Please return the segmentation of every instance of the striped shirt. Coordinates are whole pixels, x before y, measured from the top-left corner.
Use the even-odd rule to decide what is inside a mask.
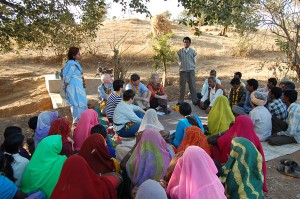
[[[195,50],[191,48],[185,49],[184,47],[177,52],[179,60],[179,67],[180,71],[190,71],[195,70],[196,64],[196,59],[195,59],[197,54]]]
[[[108,119],[113,119],[113,117],[114,111],[119,102],[123,101],[122,100],[122,99],[119,95],[114,92],[110,94],[107,100],[106,107],[106,115]]]

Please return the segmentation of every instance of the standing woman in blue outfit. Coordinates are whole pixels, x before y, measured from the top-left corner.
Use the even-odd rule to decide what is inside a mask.
[[[71,47],[68,52],[68,60],[62,71],[63,85],[64,90],[65,88],[66,98],[66,102],[70,105],[73,118],[73,124],[77,123],[83,111],[87,109],[87,102],[85,86],[83,75],[82,68],[78,61],[79,60],[81,59],[81,55],[78,47]]]

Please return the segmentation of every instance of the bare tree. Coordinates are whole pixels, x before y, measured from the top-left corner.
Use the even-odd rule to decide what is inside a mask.
[[[300,60],[299,53],[300,33],[299,35],[300,27],[300,5],[297,1],[291,0],[261,0],[261,5],[260,16],[261,14],[263,24],[267,26],[271,31],[271,32],[277,36],[276,42],[280,49],[286,53],[288,62],[290,69],[296,72],[299,80],[300,78]]]
[[[130,37],[127,32],[123,35],[118,39],[117,39],[115,33],[113,39],[113,40],[108,42],[113,53],[112,57],[114,62],[114,79],[125,79],[126,76],[129,68],[134,64],[134,58],[146,48],[146,46],[136,52],[132,54],[126,54],[127,50],[132,46],[131,44],[127,45],[126,44],[126,40]]]

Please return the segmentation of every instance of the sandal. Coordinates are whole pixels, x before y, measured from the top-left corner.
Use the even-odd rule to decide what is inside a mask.
[[[300,173],[295,171],[294,167],[287,166],[283,165],[279,165],[277,168],[277,171],[281,173],[282,174],[296,178],[300,178]]]
[[[300,171],[300,167],[297,162],[294,161],[289,159],[281,159],[280,162],[282,165],[287,166],[293,167],[296,171]]]

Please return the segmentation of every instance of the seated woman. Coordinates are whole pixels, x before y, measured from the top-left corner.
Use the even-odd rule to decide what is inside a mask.
[[[76,126],[76,128],[74,132],[74,147],[75,151],[79,151],[81,147],[81,146],[85,140],[90,134],[90,131],[93,126],[97,124],[99,124],[98,117],[98,115],[96,111],[92,109],[86,109],[82,114]]]
[[[113,83],[112,79],[109,74],[102,74],[101,79],[102,83],[98,88],[98,93],[99,103],[101,114],[106,115],[106,103],[110,94],[114,91],[112,82]]]
[[[268,189],[266,185],[266,164],[264,156],[264,152],[261,144],[258,137],[255,132],[254,129],[254,125],[250,117],[249,117],[245,115],[241,115],[237,117],[235,122],[226,133],[221,134],[217,139],[216,143],[209,142],[211,141],[208,138],[209,144],[215,145],[211,147],[212,154],[212,158],[223,164],[227,162],[229,154],[230,154],[231,146],[232,139],[236,137],[242,137],[247,139],[252,142],[257,149],[260,153],[263,159],[262,161],[262,165],[264,177],[264,191],[267,193]]]
[[[195,126],[199,127],[204,133],[204,130],[201,119],[198,116],[194,115],[190,115],[192,111],[192,109],[189,103],[185,102],[184,102],[180,104],[179,108],[179,112],[182,116],[186,117],[185,118],[179,121],[177,125],[175,133],[175,137],[174,139],[170,139],[171,144],[175,146],[177,148],[180,144],[185,135],[185,129],[190,126]]]
[[[6,167],[12,167],[12,171],[10,168],[9,170],[13,172],[13,179],[11,179],[19,188],[20,186],[23,174],[29,162],[29,160],[19,155],[20,147],[21,149],[24,139],[24,135],[19,133],[17,134],[13,134],[7,137],[4,142],[4,148],[7,161],[6,163]],[[7,172],[10,173],[12,172]]]
[[[37,125],[34,136],[34,143],[36,148],[38,144],[43,138],[44,138],[47,136],[50,129],[50,126],[52,122],[58,118],[58,112],[56,111],[46,111],[41,113],[40,113],[38,117]]]
[[[119,171],[119,165],[115,159],[114,161],[112,157],[111,157],[107,147],[104,139],[102,135],[98,134],[93,134],[88,137],[84,142],[79,152],[79,155],[83,157],[87,162],[91,168],[93,170],[98,174],[103,174],[111,172]]]
[[[108,199],[118,199],[116,190],[122,181],[122,177],[117,173],[110,173],[105,175],[99,176],[90,168],[85,159],[77,155],[73,155],[67,159],[64,165],[59,179],[51,196],[51,199],[64,199],[68,198],[87,199],[95,199],[99,198]]]
[[[158,106],[162,107],[163,110],[165,114],[169,114],[170,112],[167,107],[167,96],[162,85],[162,84],[159,83],[159,76],[156,72],[151,75],[150,82],[147,86],[150,91],[151,91],[150,104],[150,108],[156,109]]]
[[[145,114],[143,118],[139,130],[138,128],[138,132],[141,132],[147,129],[152,129],[160,132],[163,138],[166,139],[169,137],[169,132],[165,130],[163,126],[158,119],[156,111],[153,109],[148,109],[145,113]]]
[[[45,138],[40,142],[33,155],[30,161],[25,170],[21,183],[21,190],[26,193],[29,193],[36,190],[40,190],[44,192],[49,199],[53,190],[58,181],[63,165],[68,157],[59,154],[62,149],[62,139],[61,135],[52,135]]]
[[[235,119],[230,106],[229,103],[228,99],[224,96],[223,95],[218,97],[217,98],[209,113],[208,118],[208,130],[210,135],[214,135],[229,129],[230,123],[234,121],[234,119]]]
[[[128,89],[130,90],[126,90],[123,94],[123,101],[120,102],[115,109],[113,117],[113,121],[114,123],[113,128],[114,130],[119,136],[124,137],[134,137],[138,130],[140,126],[142,119],[144,113],[145,115],[145,111],[138,106],[132,104],[134,100],[135,94],[134,90]]]
[[[74,152],[74,148],[73,145],[74,141],[70,138],[71,130],[71,123],[67,120],[63,118],[58,118],[58,119],[52,122],[51,125],[48,135],[61,135],[62,137],[62,144],[63,142],[62,150],[60,154],[62,155],[66,155],[67,157],[71,156]]]
[[[133,198],[136,199],[167,199],[166,191],[163,188],[157,181],[150,179],[149,179],[144,182],[137,188],[136,192],[133,193]]]
[[[21,199],[25,198],[25,194],[18,190],[18,188],[10,178],[13,178],[13,176],[7,176],[8,173],[7,172],[5,167],[10,166],[8,167],[12,167],[11,166],[7,164],[7,160],[4,153],[1,150],[0,152],[0,185],[1,183],[0,190],[0,194],[1,198],[6,199],[10,199],[14,198],[17,199]],[[13,170],[12,169],[12,168],[9,169]]]
[[[114,158],[116,158],[116,152],[112,145],[112,142],[109,136],[108,136],[106,128],[102,125],[100,124],[99,124],[95,125],[95,126],[91,128],[91,130],[90,134],[92,135],[93,134],[97,134],[95,133],[102,135],[106,142],[108,150],[109,150],[110,155]]]
[[[218,199],[226,199],[224,188],[222,184],[216,175],[218,171],[213,161],[204,150],[197,146],[191,146],[186,149],[181,158],[179,158],[166,190],[168,195],[170,198],[187,199],[209,198]]]
[[[141,135],[141,136],[137,138],[137,143],[129,153],[127,157],[122,160],[121,165],[126,164],[126,171],[131,181],[133,186],[139,187],[142,183],[148,179],[152,179],[158,181],[166,174],[166,171],[172,157],[168,148],[167,144],[162,137],[159,132],[152,129],[146,129]]]
[[[211,152],[210,147],[207,140],[206,136],[205,136],[200,128],[196,126],[189,126],[191,127],[187,127],[185,131],[185,135],[181,143],[178,147],[176,151],[176,153],[183,151],[184,151],[190,146],[198,146],[204,150],[210,156],[211,156]]]
[[[231,143],[231,147],[230,156],[227,162],[223,167],[223,174],[221,180],[225,185],[226,191],[226,195],[230,198],[257,198],[261,199],[264,198],[263,193],[263,183],[264,179],[262,170],[262,166],[261,162],[263,161],[262,157],[258,150],[255,147],[248,139],[240,137],[234,137]]]

